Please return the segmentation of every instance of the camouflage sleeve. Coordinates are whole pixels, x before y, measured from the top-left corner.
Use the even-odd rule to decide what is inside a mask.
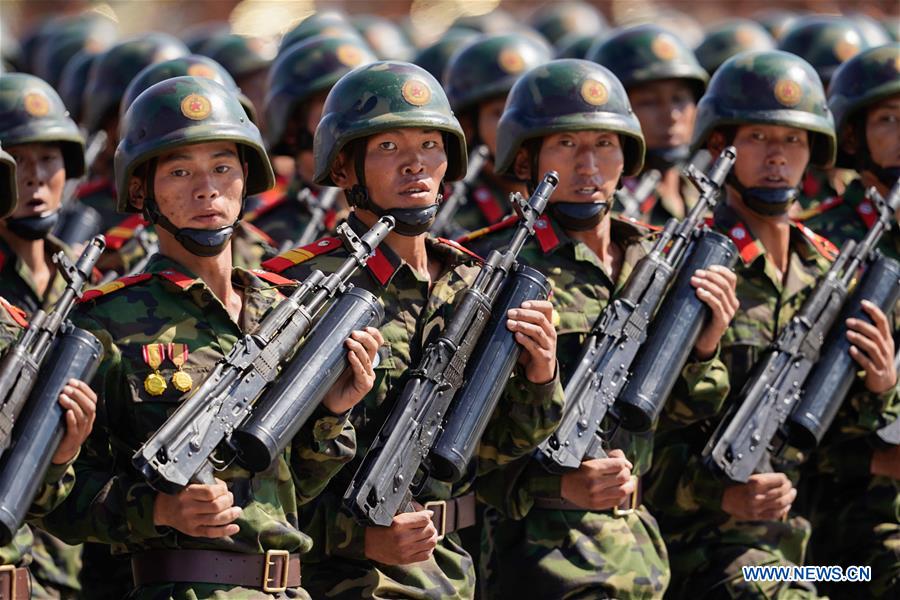
[[[322,493],[330,480],[340,469],[354,457],[356,449],[356,441],[355,432],[349,420],[349,411],[342,415],[334,415],[320,405],[292,442],[291,463],[298,504],[303,505]]]
[[[719,346],[715,355],[706,361],[691,360],[683,368],[673,393],[664,406],[659,425],[661,429],[685,426],[714,416],[719,413],[730,391],[730,382],[726,366],[719,357]]]
[[[477,479],[475,485],[479,500],[495,508],[507,518],[518,519],[524,518],[533,506],[536,497],[559,498],[561,493],[561,476],[547,471],[529,455],[503,465]]]
[[[515,375],[510,379],[485,431],[478,448],[478,474],[484,474],[529,453],[557,427],[561,419],[564,402],[563,389],[559,379],[559,367],[553,380],[545,384],[538,385],[528,381],[521,367],[517,365]]]
[[[117,420],[110,410],[123,396],[125,383],[121,371],[121,354],[106,332],[96,322],[82,315],[77,316],[77,325],[94,333],[103,345],[103,358],[92,385],[98,393],[97,417],[94,428],[74,463],[75,480],[71,492],[59,507],[41,520],[41,526],[67,543],[94,541],[102,543],[132,543],[165,535],[165,530],[157,528],[153,521],[153,509],[156,492],[133,471],[114,469],[114,457],[119,454],[112,444],[112,424]]]
[[[59,465],[50,464],[41,487],[28,512],[28,518],[38,518],[50,512],[62,503],[71,492],[75,481],[73,465],[74,461]]]

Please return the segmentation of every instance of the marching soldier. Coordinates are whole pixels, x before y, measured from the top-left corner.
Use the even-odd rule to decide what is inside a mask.
[[[629,199],[638,207],[626,207],[626,216],[642,218],[652,225],[661,226],[670,218],[683,218],[696,199],[695,189],[681,177],[681,169],[690,158],[690,142],[696,115],[696,103],[702,95],[709,77],[698,63],[692,51],[675,35],[655,25],[641,25],[619,31],[588,52],[588,59],[610,68],[627,90],[631,105],[640,122],[647,144],[644,176],[651,170],[657,170],[662,178],[647,197]],[[641,185],[638,176],[624,180],[624,186],[632,192]]]
[[[504,107],[509,90],[523,73],[552,59],[552,49],[537,38],[518,34],[499,34],[477,38],[456,52],[448,64],[443,81],[451,107],[463,127],[469,148],[474,149],[483,144],[488,148],[489,156],[478,178],[468,191],[466,202],[457,211],[453,220],[462,233],[497,223],[512,212],[507,198],[510,193],[523,190],[521,185],[493,173],[493,158],[496,154],[497,140],[497,124]]]
[[[828,589],[830,597],[859,597],[863,592],[871,597],[887,597],[900,586],[900,563],[897,550],[900,538],[897,508],[900,497],[900,446],[889,446],[870,431],[885,419],[876,412],[860,412],[860,407],[846,402],[820,449],[813,456],[803,492],[813,526],[810,551],[813,564],[868,565],[872,567],[873,582],[852,586],[837,584]],[[814,208],[804,224],[842,246],[848,240],[862,240],[877,215],[875,208],[865,197],[865,190],[872,185],[885,197],[900,177],[900,45],[896,42],[862,52],[845,63],[835,73],[827,96],[839,136],[836,166],[856,170],[861,176],[849,184],[843,195],[827,199]],[[900,235],[894,227],[884,234],[878,249],[886,256],[900,260]],[[895,311],[893,329],[896,334],[897,315]]]
[[[609,211],[620,177],[640,172],[644,154],[644,138],[623,86],[609,70],[590,61],[557,59],[525,74],[512,90],[498,129],[497,170],[533,188],[544,171],[556,170],[561,181],[520,260],[550,277],[553,306],[559,315],[557,356],[564,376],[571,374],[587,333],[615,292],[619,291],[650,246],[647,228],[628,219],[612,218]],[[652,452],[651,435],[630,435],[623,430],[612,440],[609,458],[586,460],[577,470],[561,475],[549,473],[533,457],[525,457],[480,479],[479,495],[497,509],[488,512],[482,555],[483,592],[486,598],[534,597],[539,598],[590,597],[661,598],[669,578],[666,551],[655,520],[641,503],[639,477],[647,470]],[[692,401],[668,407],[687,421],[715,413],[727,392],[727,376],[716,356],[718,340],[726,328],[736,305],[733,274],[724,269],[696,274],[698,293],[714,313],[697,344],[694,357],[681,374]],[[506,222],[462,239],[476,248],[503,247],[509,240],[510,225]]]
[[[832,167],[835,149],[834,126],[817,73],[807,62],[783,51],[744,53],[726,61],[711,80],[708,91],[699,104],[693,149],[706,148],[715,157],[729,144],[737,148],[737,160],[726,181],[726,191],[710,225],[730,237],[739,251],[737,291],[740,307],[722,342],[722,357],[729,369],[732,393],[720,414],[687,428],[659,435],[647,498],[658,516],[670,552],[673,598],[776,598],[816,598],[816,588],[809,582],[744,580],[741,566],[802,564],[811,526],[804,518],[790,514],[796,497],[797,463],[802,457],[792,449],[772,459],[774,472],[752,474],[747,484],[718,480],[703,462],[702,450],[723,416],[729,412],[756,361],[803,304],[837,252],[830,242],[788,219],[787,211],[796,198],[806,166]],[[887,408],[881,393],[894,385],[893,366],[870,354],[871,363],[858,353],[854,357],[869,371],[859,400],[877,413]],[[849,324],[861,340],[860,347],[885,349],[893,343],[876,330]]]
[[[246,195],[271,188],[274,178],[258,132],[233,94],[210,79],[178,77],[155,84],[139,96],[124,115],[116,165],[119,210],[142,213],[156,226],[160,248],[143,273],[117,281],[88,293],[74,321],[100,338],[105,350],[97,377],[101,406],[98,424],[76,461],[77,482],[69,498],[44,522],[62,537],[73,541],[90,540],[113,545],[115,553],[129,553],[134,573],[132,598],[309,598],[300,585],[300,556],[310,549],[312,541],[297,525],[298,505],[311,499],[354,453],[354,437],[345,414],[374,383],[371,361],[381,340],[376,329],[358,332],[347,343],[350,365],[285,453],[263,472],[253,474],[233,464],[217,471],[215,484],[191,484],[175,495],[155,491],[132,466],[131,456],[242,336],[254,328],[282,298],[278,286],[295,283],[268,273],[232,268],[230,239]]]
[[[748,19],[735,19],[714,27],[708,30],[702,42],[694,51],[700,65],[711,75],[729,58],[741,52],[768,50],[774,49],[776,44],[775,40],[764,27],[755,21]]]
[[[473,256],[451,242],[429,237],[427,232],[436,214],[442,182],[463,178],[466,167],[466,148],[462,131],[438,82],[419,66],[399,62],[377,62],[348,72],[330,91],[315,138],[316,183],[341,187],[353,208],[347,222],[358,231],[364,230],[382,215],[392,215],[398,224],[353,283],[378,295],[387,313],[381,330],[386,343],[379,353],[375,388],[352,414],[359,441],[359,454],[368,449],[390,411],[410,369],[417,365],[423,349],[449,315],[455,298],[474,280]],[[316,540],[316,561],[307,563],[305,580],[315,598],[472,598],[475,587],[475,566],[461,545],[458,530],[474,525],[475,501],[471,486],[473,476],[531,451],[557,425],[563,400],[555,363],[555,333],[550,323],[550,302],[534,302],[511,313],[509,326],[524,349],[520,363],[479,446],[477,458],[468,475],[456,485],[430,480],[413,501],[414,511],[396,515],[390,527],[363,526],[341,509],[341,499],[355,469],[347,468],[303,516]],[[299,279],[314,269],[328,269],[346,256],[329,237],[266,262],[265,267]]]

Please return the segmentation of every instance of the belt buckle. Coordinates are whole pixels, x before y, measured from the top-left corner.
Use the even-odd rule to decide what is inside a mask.
[[[438,540],[440,541],[444,538],[446,530],[447,506],[446,500],[437,500],[424,503],[424,510],[431,510],[437,508],[440,510],[440,526],[438,532]]]
[[[285,550],[267,550],[265,556],[265,564],[263,574],[263,580],[262,591],[269,593],[278,593],[285,592],[288,586],[288,582],[290,558],[290,553]],[[271,578],[270,573],[271,567],[276,564],[275,558],[283,560],[284,564],[282,571],[281,581],[279,586],[270,586],[269,582]]]
[[[10,596],[11,600],[16,600],[17,595],[16,569],[15,565],[2,565],[0,568],[0,578],[7,573],[9,574],[10,582]]]
[[[634,480],[634,489],[629,498],[630,500],[630,506],[626,509],[622,509],[618,506],[613,508],[613,515],[616,517],[626,516],[634,513],[638,502],[638,487],[639,483],[636,475],[632,475],[632,479]]]

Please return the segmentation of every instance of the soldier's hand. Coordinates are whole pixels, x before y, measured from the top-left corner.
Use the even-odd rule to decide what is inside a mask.
[[[714,354],[719,341],[731,322],[739,306],[739,302],[736,295],[737,276],[734,272],[721,265],[713,265],[709,269],[696,271],[691,278],[691,284],[695,287],[698,298],[706,304],[711,310],[711,317],[701,331],[694,348],[694,353],[699,359],[704,360],[711,358]]]
[[[873,475],[885,477],[896,480],[900,480],[900,446],[892,446],[888,448],[881,448],[874,451],[870,465],[870,471]]]
[[[384,340],[379,330],[373,327],[368,327],[362,331],[354,331],[345,343],[348,350],[347,356],[349,365],[344,371],[323,399],[323,403],[327,409],[336,414],[342,414],[357,404],[373,387],[375,380],[375,375],[373,363],[379,347],[383,344]]]
[[[851,344],[850,353],[852,357],[865,371],[865,386],[871,393],[880,394],[892,388],[897,383],[897,375],[894,364],[894,344],[888,319],[880,309],[869,301],[862,301],[862,309],[873,320],[871,324],[859,319],[847,319],[846,324],[848,328],[847,337]]]
[[[526,301],[520,308],[508,310],[507,328],[515,334],[515,341],[524,348],[519,360],[525,369],[526,378],[532,383],[543,384],[550,382],[556,376],[556,332],[552,322],[552,304],[548,301]]]
[[[429,510],[402,513],[395,516],[390,527],[368,527],[365,533],[364,548],[365,556],[372,561],[389,565],[406,565],[427,560],[432,554],[438,542],[438,533],[432,521],[433,512]]]
[[[561,497],[581,507],[592,510],[607,510],[618,506],[634,492],[636,482],[632,475],[633,466],[620,449],[610,451],[608,458],[593,459],[582,463],[577,470],[562,474],[561,489]]]
[[[214,485],[198,484],[191,484],[175,495],[160,493],[156,497],[154,505],[154,525],[159,526],[167,526],[194,537],[218,538],[236,535],[240,529],[238,525],[233,523],[242,513],[242,509],[234,505],[234,497],[222,480],[216,479]]]
[[[51,462],[58,465],[70,462],[77,454],[79,449],[90,433],[95,419],[97,398],[95,392],[85,383],[76,379],[71,379],[63,389],[58,399],[59,403],[65,411],[65,432],[59,446],[53,456]]]
[[[764,473],[752,475],[747,483],[729,486],[725,491],[722,501],[722,510],[738,520],[778,520],[788,513],[797,495],[797,491],[786,476],[782,473]]]

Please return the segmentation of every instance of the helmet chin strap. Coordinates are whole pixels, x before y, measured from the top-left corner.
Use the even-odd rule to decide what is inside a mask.
[[[162,213],[155,199],[153,182],[156,168],[156,159],[152,159],[149,165],[146,181],[147,194],[144,204],[144,216],[146,220],[170,233],[189,252],[200,257],[213,257],[219,255],[226,247],[243,215],[246,198],[246,184],[242,193],[241,208],[239,215],[233,224],[215,229],[179,228]],[[239,147],[239,158],[243,158]]]
[[[15,235],[20,238],[30,241],[35,241],[46,238],[53,230],[59,222],[60,216],[60,210],[59,209],[45,215],[28,217],[14,218],[7,218],[5,222],[8,229]]]
[[[779,216],[785,214],[800,194],[798,187],[783,187],[779,188],[759,187],[747,187],[742,185],[733,171],[728,174],[726,180],[740,195],[745,205],[751,210],[763,216]]]
[[[364,140],[358,140],[354,145],[352,152],[357,183],[345,192],[348,201],[352,206],[372,212],[378,217],[387,216],[393,216],[396,224],[392,232],[409,237],[415,237],[428,232],[436,217],[442,196],[439,191],[435,203],[425,207],[385,209],[377,204],[371,196],[366,185],[364,164],[365,158],[365,145]]]

